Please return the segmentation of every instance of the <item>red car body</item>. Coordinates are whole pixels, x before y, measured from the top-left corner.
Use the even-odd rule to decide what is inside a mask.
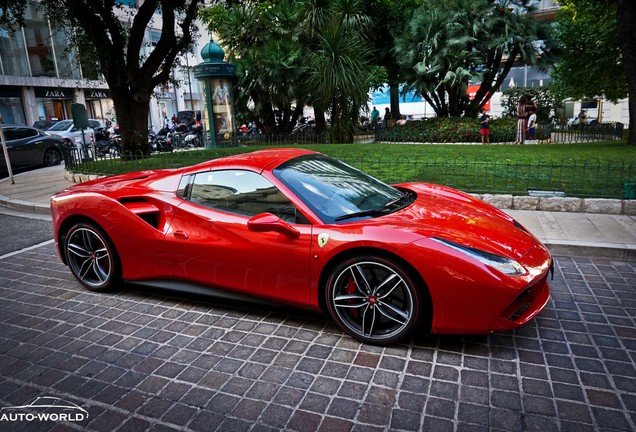
[[[395,185],[415,197],[406,207],[375,217],[325,223],[308,202],[297,197],[293,189],[275,174],[275,169],[296,158],[313,156],[314,152],[297,149],[278,149],[261,151],[218,159],[183,169],[146,171],[105,178],[76,185],[53,197],[51,203],[56,243],[62,260],[68,264],[69,252],[64,248],[71,228],[81,222],[90,223],[106,235],[113,247],[123,280],[159,286],[185,284],[252,296],[315,310],[327,310],[326,286],[337,264],[358,255],[380,256],[404,268],[412,277],[414,286],[423,293],[421,299],[415,298],[415,307],[425,309],[425,320],[418,323],[419,330],[437,333],[483,334],[499,330],[509,330],[533,320],[549,299],[548,275],[552,265],[550,253],[540,241],[503,212],[465,193],[439,185],[420,183]],[[212,209],[184,198],[180,185],[189,176],[218,170],[238,170],[256,173],[269,181],[289,199],[306,220],[303,224],[289,224],[268,213],[249,216]],[[476,250],[488,257],[503,257],[521,269],[514,275],[506,274],[457,248],[453,244]]]

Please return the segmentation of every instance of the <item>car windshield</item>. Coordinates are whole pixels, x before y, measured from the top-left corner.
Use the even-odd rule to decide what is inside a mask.
[[[413,199],[407,194],[368,175],[346,164],[323,155],[309,155],[295,158],[282,164],[272,172],[326,223],[331,223],[372,217],[390,213],[409,204]]]
[[[66,121],[61,121],[55,124],[48,129],[50,131],[66,131],[72,123],[72,121],[68,120]]]

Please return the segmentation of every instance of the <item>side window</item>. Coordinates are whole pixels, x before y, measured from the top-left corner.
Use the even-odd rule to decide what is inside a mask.
[[[266,212],[272,213],[288,223],[309,223],[296,208],[277,188],[261,175],[250,171],[238,170],[224,170],[196,174],[189,196],[193,203],[219,210],[251,217]]]
[[[16,139],[15,129],[13,128],[3,128],[3,132],[7,141],[11,141]]]
[[[193,175],[185,175],[181,178],[179,186],[175,194],[180,198],[185,199],[189,199],[191,194]]]
[[[8,140],[15,140],[28,138],[37,135],[37,131],[35,129],[23,128],[17,127],[19,128],[15,128],[9,129],[5,131],[7,141]]]
[[[21,129],[22,134],[22,138],[30,138],[35,136],[39,134],[38,133],[37,130],[29,128],[25,128]]]

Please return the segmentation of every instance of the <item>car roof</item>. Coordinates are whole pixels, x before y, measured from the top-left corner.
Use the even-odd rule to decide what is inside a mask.
[[[285,161],[301,156],[309,154],[319,154],[313,151],[304,149],[282,148],[276,149],[268,149],[225,157],[206,162],[193,166],[186,170],[186,173],[190,173],[221,168],[238,168],[249,169],[257,172],[261,172],[269,166],[274,167]]]

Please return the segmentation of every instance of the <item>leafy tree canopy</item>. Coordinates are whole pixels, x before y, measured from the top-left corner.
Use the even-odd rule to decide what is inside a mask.
[[[614,103],[627,96],[628,92],[623,61],[617,34],[617,8],[615,2],[592,0],[562,0],[562,6],[557,15],[556,35],[561,45],[562,55],[552,75],[558,93],[563,97],[571,97],[577,99],[583,99],[603,96]]]
[[[269,2],[248,1],[224,6],[218,5],[204,11],[202,15],[212,31],[218,34],[232,61],[237,66],[238,80],[236,89],[238,110],[246,112],[268,133],[286,133],[293,129],[305,104],[314,106],[318,124],[321,113],[328,112],[331,117],[330,139],[335,142],[351,142],[358,119],[358,113],[368,100],[368,89],[378,78],[377,68],[372,68],[369,59],[366,35],[371,20],[365,13],[360,0],[277,0]]]
[[[129,8],[114,0],[41,0],[38,4],[44,11],[47,18],[61,28],[65,28],[73,46],[82,54],[92,59],[108,84],[116,111],[125,150],[148,152],[147,127],[150,99],[156,86],[168,82],[176,56],[192,47],[192,36],[198,34],[194,22],[202,0],[144,0],[137,8]],[[0,23],[16,28],[24,24],[24,16],[29,0],[0,0]],[[161,29],[160,37],[152,47],[146,46],[146,30],[154,24]],[[156,25],[155,20],[161,20],[161,25]]]
[[[390,97],[391,111],[395,118],[400,117],[399,100],[399,89],[405,80],[400,62],[399,62],[394,48],[396,39],[400,37],[404,29],[404,25],[410,20],[414,10],[421,6],[421,0],[367,0],[365,4],[365,11],[372,21],[367,34],[372,50],[372,56],[371,60],[376,66],[385,69],[384,80],[375,85],[376,89],[388,83],[390,90]]]
[[[503,0],[499,1],[485,0],[450,0],[443,2],[432,0],[423,0],[421,7],[417,9],[397,43],[396,48],[407,74],[407,80],[412,88],[419,92],[434,109],[438,116],[448,116],[475,115],[498,89],[513,66],[521,64],[533,65],[545,70],[551,65],[554,59],[555,48],[549,25],[535,20],[530,13],[534,10],[528,1]],[[482,83],[473,101],[469,100],[466,91],[470,81]]]

